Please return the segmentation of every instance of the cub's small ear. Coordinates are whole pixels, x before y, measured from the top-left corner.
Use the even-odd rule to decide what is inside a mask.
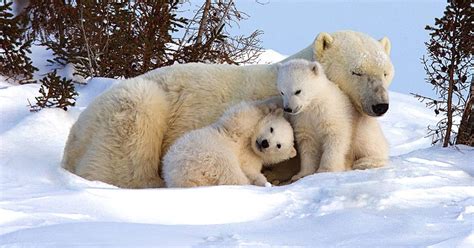
[[[291,147],[290,156],[290,158],[294,158],[297,154],[297,152],[295,148],[293,147]]]
[[[266,115],[272,112],[279,107],[279,102],[282,102],[282,100],[278,99],[281,97],[273,97],[263,100],[257,101],[257,108],[261,110],[264,115]]]
[[[311,66],[311,69],[314,74],[317,75],[320,73],[320,68],[318,63],[317,62],[313,62]]]
[[[282,62],[281,64],[280,62],[276,64],[277,68],[277,70],[280,70],[282,66]]]
[[[272,106],[270,105],[262,105],[264,106],[260,107],[261,111],[262,111],[263,115],[267,115],[271,113],[273,110]]]
[[[379,40],[379,41],[384,49],[386,54],[389,55],[390,55],[391,48],[391,44],[390,40],[386,37],[383,37],[383,38]]]
[[[317,60],[317,61],[321,59],[325,51],[331,47],[333,42],[333,39],[330,34],[326,33],[327,32],[323,32],[319,34],[318,35],[314,41],[313,50],[313,60]]]
[[[284,113],[283,109],[281,108],[276,108],[273,112],[273,114],[279,117],[283,117]]]

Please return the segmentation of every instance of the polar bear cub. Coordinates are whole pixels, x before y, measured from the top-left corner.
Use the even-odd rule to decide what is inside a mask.
[[[261,186],[271,186],[261,172],[262,166],[277,163],[296,156],[296,151],[294,144],[293,130],[290,124],[283,116],[283,110],[270,101],[260,101],[256,102],[243,102],[228,109],[218,121],[206,127],[188,132],[179,138],[170,148],[163,160],[162,174],[168,187],[188,187],[218,185],[244,185],[251,184]]]
[[[277,86],[283,99],[283,104],[285,112],[289,113],[291,122],[294,129],[297,146],[301,161],[301,169],[292,179],[293,181],[316,172],[341,171],[346,170],[346,166],[350,167],[350,162],[345,160],[350,156],[350,146],[352,138],[353,121],[355,112],[349,99],[337,86],[327,78],[321,65],[317,62],[312,62],[304,60],[292,60],[278,66]]]

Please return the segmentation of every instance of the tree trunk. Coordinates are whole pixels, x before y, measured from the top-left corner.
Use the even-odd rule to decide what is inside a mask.
[[[457,136],[456,144],[462,144],[472,146],[474,146],[474,75],[471,80],[470,92],[467,99],[465,108],[462,117],[458,133],[458,138]]]
[[[447,120],[446,131],[443,144],[443,147],[447,147],[449,144],[451,136],[452,124],[452,106],[453,88],[455,83],[454,76],[454,62],[453,60],[451,66],[450,64],[449,73],[449,81],[447,105]]]

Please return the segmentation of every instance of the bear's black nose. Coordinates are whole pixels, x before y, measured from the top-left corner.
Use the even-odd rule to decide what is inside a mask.
[[[268,148],[269,146],[269,144],[267,140],[266,139],[262,141],[261,144],[262,148]]]
[[[385,103],[380,104],[372,105],[372,109],[374,113],[378,116],[380,116],[386,113],[389,107],[389,104]]]
[[[290,113],[292,112],[292,109],[287,107],[283,109],[285,110],[283,111]]]

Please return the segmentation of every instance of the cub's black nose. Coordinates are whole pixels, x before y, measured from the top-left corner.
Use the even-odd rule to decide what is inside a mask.
[[[375,114],[379,116],[380,116],[386,113],[389,107],[389,104],[385,103],[380,104],[372,105],[372,109]]]
[[[292,109],[290,108],[284,108],[284,110],[285,112],[292,113]]]
[[[261,144],[262,148],[268,148],[269,146],[269,144],[267,140],[266,139],[262,141]]]

